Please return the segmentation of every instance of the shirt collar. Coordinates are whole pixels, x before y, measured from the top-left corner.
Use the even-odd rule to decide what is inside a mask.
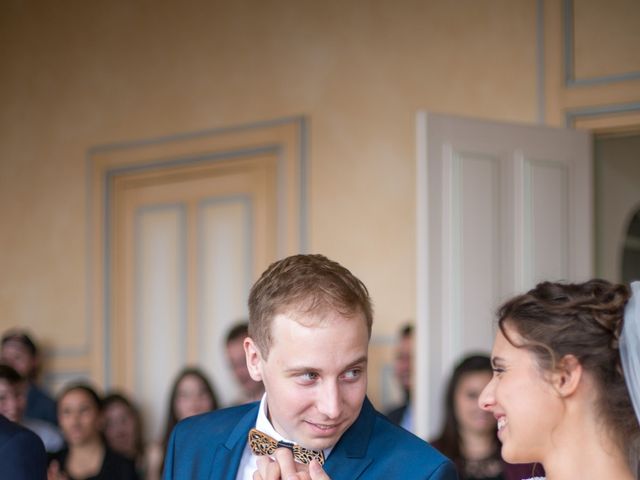
[[[260,402],[258,414],[256,421],[256,429],[270,436],[277,441],[284,441],[290,443],[298,443],[284,437],[276,431],[272,424],[268,418],[267,411],[268,406],[266,399],[267,395],[265,391]],[[323,450],[325,460],[334,448],[332,447]]]

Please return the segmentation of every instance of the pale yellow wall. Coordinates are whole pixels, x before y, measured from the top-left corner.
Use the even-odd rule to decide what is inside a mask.
[[[0,330],[15,324],[30,325],[46,343],[64,348],[82,346],[92,335],[86,328],[87,310],[86,154],[92,146],[247,123],[293,115],[306,115],[310,128],[309,217],[310,250],[326,254],[350,267],[370,288],[377,312],[374,334],[383,344],[395,334],[398,323],[415,316],[415,114],[418,109],[518,122],[537,122],[539,99],[545,105],[548,124],[563,125],[565,107],[640,99],[640,82],[583,89],[577,94],[563,85],[561,1],[544,0],[545,82],[544,98],[537,96],[536,0],[301,1],[297,0],[265,1],[69,1],[60,3],[8,0],[0,4],[0,216],[2,224],[0,239]],[[84,360],[56,359],[58,367],[84,369]]]

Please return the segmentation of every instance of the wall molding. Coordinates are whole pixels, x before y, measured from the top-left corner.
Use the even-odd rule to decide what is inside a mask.
[[[636,71],[582,78],[576,78],[575,73],[575,56],[574,33],[575,28],[574,9],[574,0],[564,0],[563,4],[564,8],[563,22],[564,28],[564,57],[565,85],[569,88],[585,86],[602,85],[635,80],[640,80],[640,71]]]
[[[107,388],[111,383],[111,315],[110,306],[112,273],[111,242],[113,230],[112,219],[113,187],[115,179],[131,174],[206,163],[227,161],[263,153],[276,154],[280,160],[286,156],[288,164],[293,166],[295,178],[286,177],[286,188],[295,187],[294,195],[297,213],[295,234],[298,252],[306,252],[308,248],[308,119],[303,116],[290,116],[244,124],[135,140],[124,141],[94,146],[87,151],[86,160],[87,209],[86,214],[87,258],[86,280],[88,288],[85,317],[86,335],[84,346],[74,349],[62,349],[54,352],[54,356],[88,357],[97,355],[95,342],[101,341],[100,351],[103,383]],[[239,148],[225,140],[239,136],[254,136],[250,148],[245,145]],[[278,208],[287,206],[287,192],[279,192],[285,185],[278,185]],[[181,145],[198,145],[190,153],[188,147],[181,155]],[[96,334],[95,325],[101,325],[102,337],[94,338]],[[207,144],[223,146],[207,151]]]
[[[576,119],[585,118],[596,117],[640,112],[640,102],[630,102],[632,103],[616,104],[576,108],[566,110],[565,115],[565,126],[571,128],[575,126]]]

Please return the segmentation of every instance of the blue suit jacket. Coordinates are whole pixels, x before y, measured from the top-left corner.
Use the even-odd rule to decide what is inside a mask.
[[[16,480],[46,480],[47,476],[46,470],[47,459],[43,443],[37,435],[29,430],[8,420],[0,414],[0,478]]]
[[[421,439],[394,425],[374,409],[370,402],[365,399],[360,415],[354,423],[343,435],[330,454],[324,466],[325,470],[333,480],[379,479],[426,480],[454,480],[458,478],[454,465],[445,457]],[[165,459],[164,480],[235,480],[243,452],[247,442],[248,431],[255,426],[259,403],[252,403],[189,418],[179,423],[171,435]]]
[[[28,389],[27,398],[27,403],[24,415],[25,417],[38,419],[46,421],[54,425],[58,425],[56,401],[51,398],[43,389],[34,384],[30,384]]]

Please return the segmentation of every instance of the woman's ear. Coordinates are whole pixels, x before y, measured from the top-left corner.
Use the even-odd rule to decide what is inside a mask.
[[[248,337],[244,341],[244,347],[248,371],[252,379],[257,382],[263,380],[262,375],[262,365],[263,361],[262,356],[258,347],[255,343],[252,338]]]
[[[552,382],[556,390],[562,398],[572,395],[577,389],[580,383],[583,371],[582,366],[579,361],[574,355],[568,354],[563,357],[558,363],[556,370],[552,376]]]

